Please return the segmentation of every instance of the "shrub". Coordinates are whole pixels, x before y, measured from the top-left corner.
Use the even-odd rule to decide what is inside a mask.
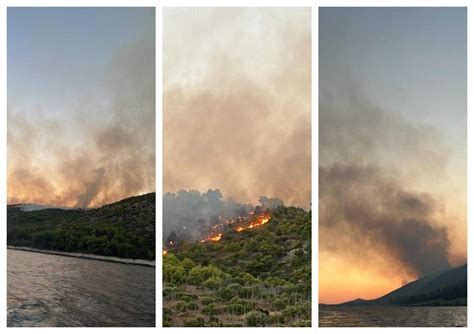
[[[198,299],[198,296],[190,294],[180,293],[180,295],[176,297],[182,301],[191,302],[192,302]]]
[[[224,287],[219,289],[218,292],[219,297],[223,299],[224,300],[229,300],[233,297],[234,297],[237,292],[235,291],[234,291],[228,287]]]
[[[205,325],[205,320],[202,318],[195,318],[197,319],[192,319],[185,321],[184,326],[185,327],[204,327]]]
[[[286,317],[296,318],[297,317],[305,318],[310,316],[311,312],[311,304],[310,302],[306,302],[306,303],[294,305],[295,306],[290,306],[286,307],[283,313]]]
[[[215,303],[215,298],[207,296],[205,296],[201,298],[201,303],[204,305],[208,305],[212,303]]]
[[[269,322],[274,325],[277,324],[285,324],[285,318],[282,312],[271,312],[269,316]]]
[[[244,305],[240,304],[229,304],[224,307],[224,310],[229,313],[237,315],[241,315],[245,313],[245,309]]]
[[[198,309],[198,305],[194,302],[179,301],[175,306],[176,309],[181,312],[185,312],[194,310]]]
[[[194,267],[195,265],[195,264],[191,259],[187,258],[185,258],[181,263],[182,266],[188,271]]]
[[[272,304],[273,308],[277,310],[281,310],[285,309],[285,308],[288,304],[288,299],[278,298],[274,300]]]
[[[178,290],[177,287],[173,287],[169,286],[163,288],[163,298],[167,300],[169,300],[175,298]]]
[[[202,313],[208,315],[212,316],[213,315],[218,315],[220,312],[221,311],[217,308],[215,303],[214,303],[206,305],[202,310]]]
[[[260,288],[257,286],[250,286],[246,287],[242,287],[237,293],[239,297],[248,299],[251,298],[260,297],[261,293]]]
[[[213,265],[205,266],[197,265],[199,266],[192,267],[189,272],[188,281],[188,283],[196,285],[199,285],[211,277],[216,278],[224,278],[225,276],[224,272],[217,267]]]
[[[172,317],[173,313],[171,309],[164,307],[163,308],[163,327],[171,327],[172,323],[171,325]]]
[[[221,286],[223,281],[221,278],[217,277],[209,277],[205,282],[204,280],[203,285],[209,289],[212,290],[217,290]]]
[[[247,313],[245,317],[245,322],[247,326],[252,327],[264,327],[266,324],[268,319],[268,315],[260,311],[252,311],[248,313]]]

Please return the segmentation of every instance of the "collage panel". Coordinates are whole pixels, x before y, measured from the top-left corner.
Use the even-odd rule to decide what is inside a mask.
[[[7,327],[155,327],[155,17],[155,8],[9,7],[7,11],[8,27],[7,54],[8,70],[7,147],[8,162],[7,175]]]
[[[412,8],[328,7],[319,9],[319,327],[467,327],[467,18],[467,9],[454,7]]]
[[[311,327],[311,27],[311,8],[163,8],[163,287],[163,327]]]

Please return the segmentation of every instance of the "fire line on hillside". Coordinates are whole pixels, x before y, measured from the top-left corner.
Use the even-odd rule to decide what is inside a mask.
[[[270,222],[272,216],[268,213],[263,213],[255,217],[251,217],[247,219],[242,217],[232,218],[226,218],[219,216],[219,223],[215,225],[210,228],[211,231],[206,238],[200,240],[200,243],[218,242],[222,239],[223,235],[223,229],[228,226],[236,224],[240,225],[236,227],[233,230],[239,233],[243,231],[260,227]],[[162,253],[163,256],[167,255],[170,249],[176,247],[176,242],[170,239],[165,245],[164,249]],[[256,214],[252,211],[250,214],[252,216]],[[247,224],[240,224],[244,222]],[[221,232],[214,232],[218,230]]]

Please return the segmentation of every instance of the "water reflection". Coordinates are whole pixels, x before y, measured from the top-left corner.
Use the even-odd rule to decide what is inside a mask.
[[[465,327],[467,324],[467,307],[333,307],[323,306],[319,308],[319,326],[322,327]]]
[[[8,326],[155,326],[155,268],[114,263],[13,250],[8,250]]]

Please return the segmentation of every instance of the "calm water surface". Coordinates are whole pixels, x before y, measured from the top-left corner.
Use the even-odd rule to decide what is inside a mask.
[[[155,268],[60,256],[13,250],[8,250],[8,287],[7,296],[8,316],[7,321],[9,326],[138,326],[155,326]]]
[[[324,306],[319,308],[319,326],[322,327],[465,327],[467,324],[467,307],[332,307]]]

